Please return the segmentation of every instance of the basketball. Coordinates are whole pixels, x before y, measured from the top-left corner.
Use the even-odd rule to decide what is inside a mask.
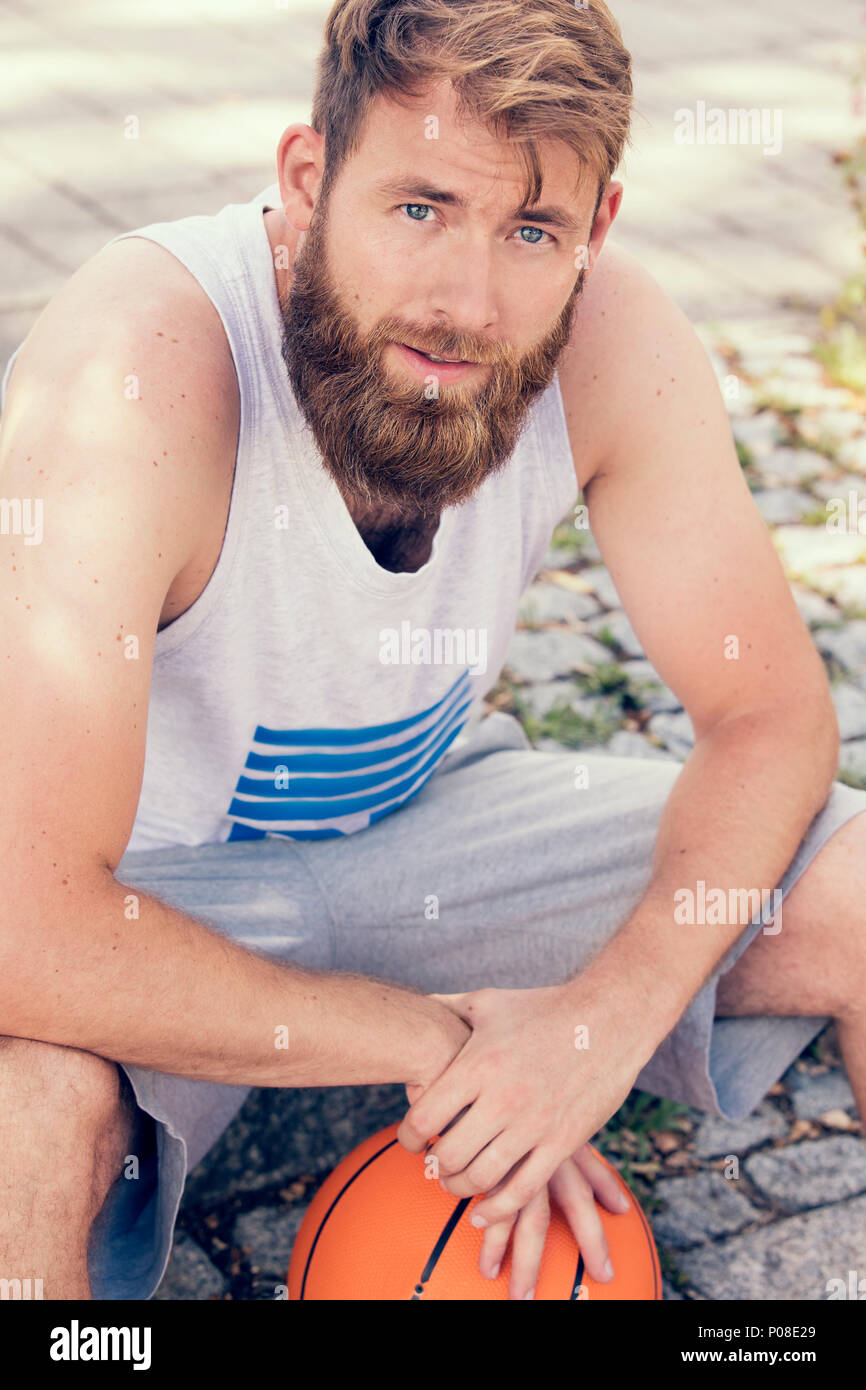
[[[409,1154],[397,1140],[397,1123],[369,1137],[339,1164],[316,1193],[304,1217],[293,1248],[288,1278],[290,1300],[507,1300],[511,1265],[511,1242],[496,1280],[485,1278],[478,1269],[483,1232],[470,1225],[469,1218],[481,1195],[460,1200],[443,1190],[424,1154]],[[630,1199],[630,1211],[614,1215],[598,1204],[616,1277],[608,1283],[597,1283],[586,1275],[576,1239],[556,1203],[551,1203],[551,1216],[535,1293],[536,1300],[661,1300],[661,1273],[654,1239],[640,1205],[610,1162],[598,1155]]]

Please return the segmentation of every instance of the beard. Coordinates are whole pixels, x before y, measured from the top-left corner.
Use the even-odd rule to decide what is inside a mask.
[[[507,345],[444,338],[444,329],[420,330],[394,316],[383,319],[368,333],[362,332],[344,306],[331,273],[326,246],[327,212],[319,206],[294,261],[289,295],[279,297],[283,324],[282,355],[298,406],[307,421],[326,466],[351,508],[385,512],[394,517],[436,519],[444,508],[465,501],[512,456],[532,402],[551,384],[559,356],[568,342],[577,301],[583,287],[584,269],[552,331],[520,357]],[[440,331],[444,339],[428,349],[443,357],[481,362],[487,379],[481,387],[458,382],[435,388],[437,364],[430,362],[431,384],[397,373],[382,359],[388,342],[422,344]]]

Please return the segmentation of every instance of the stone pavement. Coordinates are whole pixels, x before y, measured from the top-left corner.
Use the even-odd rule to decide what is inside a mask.
[[[720,6],[707,0],[613,0],[635,63],[638,118],[621,177],[627,193],[613,239],[633,250],[700,328],[726,395],[743,468],[830,675],[843,736],[840,777],[866,786],[866,537],[857,525],[858,507],[866,511],[866,426],[863,400],[829,383],[808,351],[818,311],[858,263],[854,221],[830,156],[853,136],[850,79],[866,29],[858,0],[765,0]],[[276,139],[289,122],[306,120],[327,0],[250,5],[244,0],[80,1],[69,9],[38,0],[8,0],[0,22],[5,58],[0,139],[0,371],[49,298],[79,265],[119,231],[244,200],[273,180]],[[616,1160],[650,1215],[665,1265],[667,1298],[825,1298],[828,1280],[866,1269],[866,1164],[863,1143],[831,1028],[800,1059],[755,1114],[733,1126],[635,1093],[596,1141]],[[401,1086],[279,1092],[256,1089],[227,1133],[192,1175],[182,1204],[175,1247],[158,1299],[271,1298],[284,1281],[293,1238],[314,1189],[354,1143],[404,1114]],[[691,723],[646,661],[591,537],[564,520],[525,608],[494,703],[518,711],[536,744],[601,745],[622,756],[686,757],[692,740]],[[701,105],[783,113],[780,152],[766,154],[761,144],[677,144],[677,114]],[[737,1181],[723,1176],[732,1154],[740,1160]]]

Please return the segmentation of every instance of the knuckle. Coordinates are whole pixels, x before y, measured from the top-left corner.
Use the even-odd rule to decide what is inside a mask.
[[[498,1172],[492,1160],[486,1160],[472,1166],[466,1174],[467,1180],[471,1182],[473,1191],[484,1192],[490,1190],[497,1180]]]
[[[545,1203],[529,1203],[522,1214],[522,1219],[532,1230],[545,1232],[549,1224],[550,1216],[549,1206]]]
[[[437,1145],[430,1151],[437,1160],[439,1177],[453,1177],[462,1170],[454,1146],[449,1147],[446,1143],[442,1145]]]
[[[429,1130],[429,1124],[427,1112],[413,1107],[412,1111],[408,1114],[404,1122],[411,1137],[419,1141],[427,1137]]]

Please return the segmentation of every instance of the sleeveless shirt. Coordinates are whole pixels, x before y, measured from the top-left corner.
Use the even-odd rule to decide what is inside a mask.
[[[382,569],[365,544],[296,402],[281,355],[282,320],[263,209],[281,206],[276,183],[246,203],[230,204],[217,213],[154,223],[114,238],[141,236],[161,244],[189,270],[214,304],[226,333],[239,385],[240,424],[230,506],[221,553],[209,582],[190,608],[156,634],[141,792],[128,850],[135,851],[280,835],[303,840],[355,833],[399,808],[434,775],[448,749],[475,726],[504,663],[523,591],[539,570],[553,530],[571,509],[579,494],[557,374],[531,406],[512,456],[467,502],[443,510],[428,560],[414,573]],[[1,405],[17,348],[0,386]]]

